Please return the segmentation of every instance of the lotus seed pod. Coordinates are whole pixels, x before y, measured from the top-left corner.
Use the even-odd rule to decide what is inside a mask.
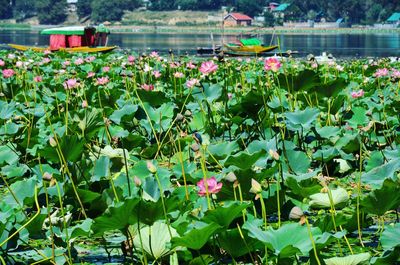
[[[302,216],[304,216],[304,212],[303,211],[300,207],[296,206],[292,208],[289,214],[289,219],[293,220],[297,220],[301,219]]]
[[[188,110],[186,110],[184,114],[186,116],[192,116],[192,112]]]

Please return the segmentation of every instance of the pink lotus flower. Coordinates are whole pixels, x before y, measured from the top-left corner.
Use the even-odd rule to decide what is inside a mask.
[[[43,54],[46,55],[51,54],[51,50],[44,50]]]
[[[155,78],[157,78],[161,77],[161,73],[158,71],[153,71],[152,73]]]
[[[399,79],[400,77],[400,70],[392,69],[393,73],[392,71],[392,77],[396,79]]]
[[[364,92],[362,89],[358,91],[355,91],[351,92],[352,99],[353,98],[358,98],[364,96]]]
[[[152,51],[154,52],[151,52],[149,56],[153,58],[158,58],[159,56],[157,52],[156,51]]]
[[[90,72],[87,74],[87,78],[91,78],[95,76],[95,73],[94,72]]]
[[[12,77],[15,73],[16,72],[12,69],[4,69],[2,72],[4,78],[8,78]]]
[[[197,184],[197,186],[199,189],[198,195],[200,196],[204,196],[208,194],[214,194],[218,193],[221,189],[223,184],[222,183],[218,183],[215,177],[214,176],[206,180],[206,184],[205,186],[204,179],[201,179]],[[207,184],[207,188],[206,186]]]
[[[8,59],[14,60],[12,59],[15,59],[16,55],[15,57],[15,54],[10,53],[9,55],[8,53],[8,57],[7,55]]]
[[[184,74],[180,72],[175,72],[174,75],[175,78],[183,78],[184,76]]]
[[[104,85],[108,83],[109,81],[108,77],[99,77],[101,78],[97,78],[97,82],[95,83],[98,85]]]
[[[189,64],[188,62],[187,65],[186,65],[188,69],[195,69],[196,67],[190,60]]]
[[[200,72],[204,74],[207,74],[212,73],[216,71],[217,71],[218,67],[218,65],[217,65],[212,61],[207,61],[202,63],[200,68],[199,69]]]
[[[276,58],[270,57],[272,58],[267,58],[264,63],[264,69],[268,71],[270,70],[274,72],[277,72],[281,67],[281,62]]]
[[[46,57],[47,58],[43,58],[42,63],[45,64],[46,64],[51,62],[51,59]]]
[[[42,82],[42,77],[40,76],[35,76],[34,78],[34,82],[38,83],[41,82]]]
[[[86,58],[85,57],[85,61],[89,63],[95,60],[97,58],[94,56],[90,56]]]
[[[16,63],[16,67],[21,68],[23,66],[23,62],[21,61],[17,61]]]
[[[197,79],[191,79],[186,82],[186,86],[189,88],[191,88],[199,84],[199,80]]]
[[[4,61],[0,59],[0,66],[4,66],[5,64],[5,62]]]
[[[154,85],[150,84],[145,84],[141,85],[141,88],[147,91],[153,91],[154,89]]]
[[[69,80],[65,81],[63,85],[65,89],[72,89],[78,86],[79,84],[79,82],[74,78],[70,79],[67,79]]]
[[[102,69],[103,72],[109,72],[110,71],[110,67],[108,66],[104,66]]]
[[[75,60],[74,63],[76,65],[80,65],[84,63],[84,60],[81,58],[79,58]]]
[[[170,68],[174,68],[172,69],[177,68],[181,65],[177,62],[173,62],[171,63],[170,64]]]
[[[389,73],[388,69],[386,68],[380,68],[382,69],[377,69],[375,73],[374,74],[375,77],[383,77],[388,75]]]
[[[69,66],[71,64],[70,61],[66,60],[68,61],[64,61],[62,64],[64,67]]]
[[[87,100],[83,100],[81,105],[83,109],[84,108],[87,108],[88,107],[88,103]]]
[[[133,62],[134,64],[135,58],[135,57],[131,55],[129,55],[128,58],[128,62],[132,64]]]

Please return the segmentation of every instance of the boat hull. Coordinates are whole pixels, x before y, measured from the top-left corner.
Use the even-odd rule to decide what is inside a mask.
[[[279,46],[264,46],[258,45],[246,46],[226,45],[225,46],[227,50],[227,53],[231,52],[236,53],[251,54],[259,54],[264,52],[268,52],[273,50],[277,48]]]
[[[104,52],[108,52],[113,50],[118,47],[116,46],[95,47],[82,46],[82,47],[67,48],[63,48],[56,51],[62,51],[74,53],[75,52],[91,53]],[[23,51],[32,50],[38,52],[43,52],[46,50],[50,50],[49,47],[43,47],[29,46],[13,44],[7,44],[11,47],[18,50]]]

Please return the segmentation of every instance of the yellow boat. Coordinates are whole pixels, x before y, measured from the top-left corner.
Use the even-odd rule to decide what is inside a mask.
[[[244,39],[240,40],[240,43],[229,43],[224,45],[227,50],[227,53],[231,52],[236,53],[253,54],[258,54],[271,51],[277,48],[278,47],[277,45],[269,46],[263,46],[259,40],[254,38],[250,39]]]
[[[237,52],[252,53],[258,54],[261,53],[271,51],[277,48],[279,46],[273,45],[275,46],[264,46],[260,45],[244,46],[234,45],[230,44],[226,44],[225,46],[228,50],[229,51]]]
[[[89,52],[87,53],[106,52],[111,51],[119,46],[96,47],[82,46],[83,47],[65,48],[61,48],[56,51],[75,52]],[[11,47],[18,50],[23,51],[32,50],[38,52],[43,52],[46,50],[50,50],[49,47],[45,47],[29,46],[13,44],[7,44]]]
[[[43,30],[40,34],[46,35],[50,35],[50,45],[47,47],[42,47],[13,44],[7,44],[12,48],[23,51],[30,50],[41,52],[46,50],[53,51],[78,52],[90,52],[94,53],[99,52],[108,52],[118,47],[116,46],[107,46],[108,38],[110,31],[102,25],[96,27],[91,26],[87,27],[80,26],[72,27],[68,27],[52,28]]]

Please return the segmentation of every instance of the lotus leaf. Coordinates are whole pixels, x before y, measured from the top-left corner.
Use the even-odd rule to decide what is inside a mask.
[[[324,259],[325,263],[328,265],[365,265],[369,264],[369,262],[371,255],[368,253],[361,253],[359,254],[351,255],[343,257],[335,257],[327,259]]]
[[[310,207],[315,208],[329,208],[332,206],[338,207],[342,206],[349,200],[349,196],[347,191],[345,189],[341,188],[336,188],[338,189],[331,190],[332,200],[333,205],[331,205],[331,201],[329,197],[329,193],[328,192],[324,193],[317,193],[310,196],[310,201],[309,203]]]

